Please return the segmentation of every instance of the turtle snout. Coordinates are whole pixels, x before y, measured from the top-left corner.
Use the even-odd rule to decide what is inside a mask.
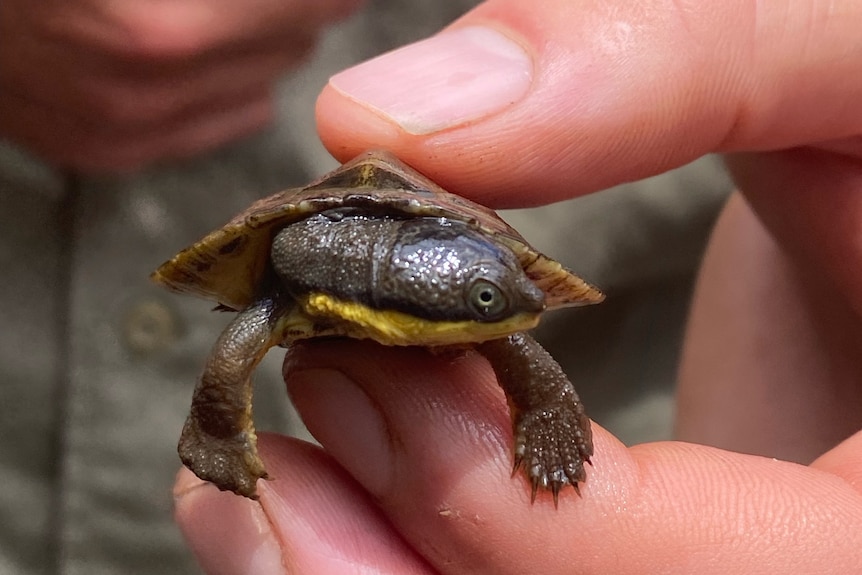
[[[531,281],[524,276],[518,284],[518,302],[519,306],[524,312],[531,313],[541,313],[545,308],[545,293],[540,289]]]

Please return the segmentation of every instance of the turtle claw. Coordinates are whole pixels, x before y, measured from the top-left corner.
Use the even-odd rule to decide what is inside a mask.
[[[511,473],[511,477],[515,477],[515,476],[521,467],[523,463],[523,457],[516,454],[514,457],[514,461]]]
[[[564,484],[560,482],[554,482],[550,484],[553,497],[554,505],[555,509],[558,508],[559,498],[559,493],[561,489]],[[577,484],[574,484],[576,489],[577,489]]]
[[[539,485],[539,478],[534,476],[531,480],[531,504],[535,503],[536,498]]]
[[[589,439],[589,430],[582,429],[580,414],[562,405],[549,409],[539,409],[518,413],[515,425],[516,429],[515,444],[515,461],[513,473],[522,467],[531,485],[531,503],[535,502],[539,488],[551,491],[556,508],[559,500],[559,494],[566,485],[571,485],[580,497],[579,483],[585,481],[586,475],[583,463],[588,463],[592,451]]]

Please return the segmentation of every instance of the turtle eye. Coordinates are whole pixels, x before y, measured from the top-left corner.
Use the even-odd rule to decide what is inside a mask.
[[[469,302],[471,306],[479,315],[481,319],[495,319],[508,309],[508,304],[507,299],[498,286],[489,281],[482,279],[475,280],[470,289],[469,298]]]

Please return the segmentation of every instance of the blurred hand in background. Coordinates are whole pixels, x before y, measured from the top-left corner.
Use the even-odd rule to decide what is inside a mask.
[[[50,163],[74,170],[97,172],[133,169],[154,161],[193,155],[261,128],[273,117],[273,85],[282,74],[299,64],[323,28],[351,13],[362,0],[254,0],[247,2],[196,0],[121,2],[86,0],[32,3],[25,0],[9,0],[0,4],[0,136],[31,150]]]

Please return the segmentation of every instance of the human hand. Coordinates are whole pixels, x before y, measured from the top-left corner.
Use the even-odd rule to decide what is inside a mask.
[[[559,509],[544,499],[530,507],[528,487],[509,474],[511,437],[503,398],[486,363],[473,354],[448,363],[421,350],[378,348],[362,342],[327,342],[298,346],[289,352],[285,373],[294,402],[326,452],[283,438],[263,437],[263,457],[276,481],[260,483],[260,506],[200,484],[184,471],[178,485],[177,518],[196,554],[211,572],[355,572],[361,566],[392,573],[852,573],[858,571],[862,526],[862,432],[837,444],[838,431],[860,423],[862,272],[861,224],[862,42],[857,32],[862,10],[856,2],[706,3],[546,2],[541,4],[491,0],[427,43],[334,78],[319,99],[318,122],[325,144],[341,160],[369,147],[385,147],[451,190],[497,207],[546,203],[657,173],[713,151],[734,153],[731,163],[742,190],[772,234],[736,199],[720,224],[701,283],[700,307],[733,296],[733,304],[693,324],[683,377],[688,393],[680,409],[700,411],[685,424],[684,436],[712,439],[707,429],[726,429],[716,443],[746,449],[752,433],[770,434],[778,447],[793,411],[781,412],[804,391],[816,416],[796,418],[790,459],[816,460],[804,465],[691,444],[661,442],[626,448],[596,425],[595,454],[580,500],[570,490],[562,494]],[[753,424],[738,426],[746,394],[757,395],[784,386],[786,394],[755,399]],[[821,345],[783,346],[812,327]]]
[[[348,14],[360,0],[257,0],[251,3],[204,0],[113,2],[105,0],[35,3],[24,0],[10,0],[0,3],[0,136],[22,145],[58,166],[88,171],[112,171],[138,167],[151,161],[187,156],[237,138],[262,127],[272,118],[274,84],[280,75],[300,62],[323,27]]]

